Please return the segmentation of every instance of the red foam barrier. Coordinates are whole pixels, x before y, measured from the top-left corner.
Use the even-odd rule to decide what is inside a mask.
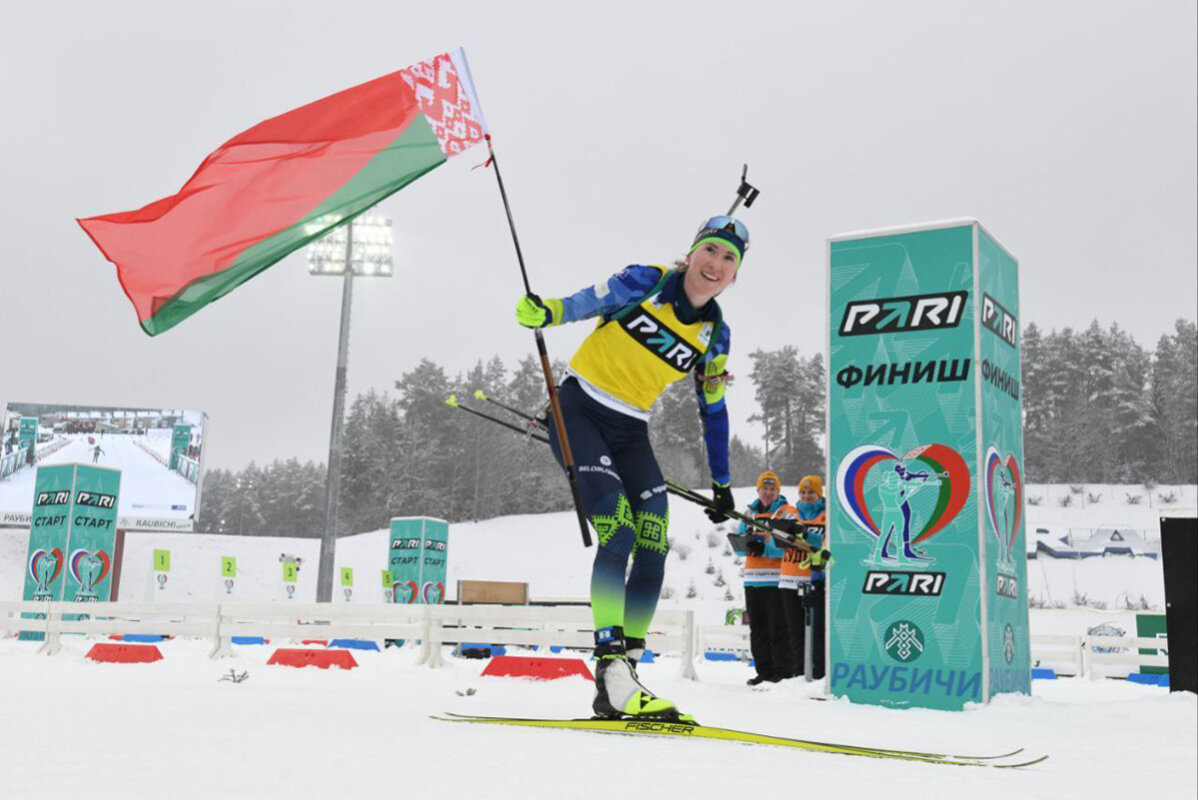
[[[301,644],[306,645],[315,645],[328,646],[328,640],[312,639],[306,639],[301,641]]]
[[[304,667],[313,666],[325,669],[335,666],[345,669],[352,669],[359,665],[348,650],[319,650],[309,649],[279,648],[272,655],[267,663],[296,667]]]
[[[546,658],[515,656],[494,656],[481,674],[485,676],[498,676],[521,677],[549,680],[578,675],[593,681],[593,675],[583,660],[574,658]]]
[[[86,655],[87,659],[102,663],[148,663],[164,659],[157,646],[153,645],[143,645],[96,643]]]

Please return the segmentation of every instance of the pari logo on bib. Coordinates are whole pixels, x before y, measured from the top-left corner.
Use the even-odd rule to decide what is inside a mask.
[[[1020,470],[1015,456],[1009,453],[1003,458],[992,444],[987,450],[984,463],[984,470],[986,514],[990,526],[999,544],[998,568],[1014,572],[1016,567],[1012,554],[1021,519],[1023,499],[1023,490]]]
[[[936,562],[919,544],[930,539],[950,524],[966,503],[970,488],[969,470],[965,461],[954,449],[942,444],[920,445],[903,456],[881,445],[864,445],[849,452],[839,466],[837,477],[837,492],[841,506],[858,530],[875,540],[874,551],[863,563],[879,567],[925,567]]]

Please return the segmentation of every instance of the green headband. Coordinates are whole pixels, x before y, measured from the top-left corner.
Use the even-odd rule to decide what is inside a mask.
[[[735,244],[727,239],[717,236],[708,236],[695,242],[687,255],[692,253],[702,245],[709,242],[726,246],[736,254],[737,258],[737,266],[739,267],[743,258],[743,254]]]

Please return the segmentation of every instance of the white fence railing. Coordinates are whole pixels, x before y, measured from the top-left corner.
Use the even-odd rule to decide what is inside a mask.
[[[0,456],[0,479],[7,477],[15,472],[26,463],[28,446],[15,449],[11,452],[5,455]]]
[[[175,471],[193,484],[198,482],[199,472],[199,464],[197,460],[181,454],[179,454],[176,460]]]
[[[79,603],[18,601],[0,603],[0,632],[38,632],[46,637],[40,652],[51,654],[60,651],[62,634],[114,635],[119,634],[153,634],[211,639],[213,659],[232,654],[233,636],[309,639],[411,640],[421,642],[418,664],[434,667],[443,665],[442,646],[464,642],[587,649],[593,645],[593,622],[590,607],[577,605],[545,606],[440,605],[262,604]],[[1097,675],[1105,672],[1106,665],[1168,667],[1168,639],[1163,637],[1078,636],[1031,634],[1032,665],[1050,667],[1062,675]],[[693,610],[659,610],[645,644],[656,653],[675,653],[682,657],[681,676],[697,680],[693,660],[710,650],[747,654],[749,647],[749,627],[741,625],[695,625]],[[86,614],[85,620],[63,618]]]
[[[1032,665],[1049,667],[1059,674],[1072,676],[1095,675],[1094,666],[1106,665],[1168,667],[1168,657],[1159,653],[1140,654],[1139,649],[1168,652],[1168,640],[1163,637],[1138,637],[1082,636],[1030,634]],[[747,660],[749,648],[749,627],[741,625],[701,625],[696,627],[696,652],[701,654],[711,650],[739,653]]]
[[[40,652],[58,653],[63,633],[100,635],[141,634],[200,637],[212,640],[211,658],[231,655],[234,636],[251,636],[304,639],[400,639],[421,641],[418,665],[442,666],[442,646],[461,642],[589,648],[593,646],[593,622],[589,606],[526,606],[448,605],[252,604],[79,603],[21,601],[0,603],[0,631],[42,633],[46,637]],[[654,618],[654,628],[645,639],[649,650],[680,654],[683,678],[697,679],[693,662],[695,655],[695,631],[693,611],[662,610]],[[87,614],[88,620],[66,620],[64,616]]]

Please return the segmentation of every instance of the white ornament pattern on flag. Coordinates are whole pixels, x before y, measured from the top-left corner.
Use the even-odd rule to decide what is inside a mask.
[[[401,78],[414,90],[418,103],[434,132],[444,153],[449,157],[455,156],[483,140],[484,132],[482,125],[476,119],[469,96],[460,82],[456,69],[449,54],[445,53],[400,71]]]

